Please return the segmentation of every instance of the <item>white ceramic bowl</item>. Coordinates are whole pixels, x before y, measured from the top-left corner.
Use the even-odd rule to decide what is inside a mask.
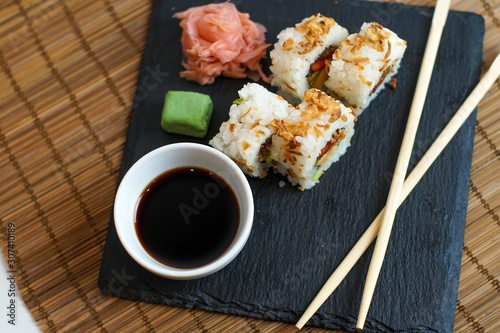
[[[140,159],[127,171],[120,184],[117,191],[114,204],[114,221],[118,236],[125,249],[134,260],[148,270],[160,276],[173,279],[194,279],[209,275],[223,268],[235,258],[244,246],[250,234],[253,222],[254,204],[251,189],[245,176],[238,166],[229,158],[217,150],[205,145],[192,143],[175,143],[158,148],[147,154]],[[135,222],[137,206],[142,192],[153,179],[168,170],[184,166],[195,166],[210,170],[224,179],[233,190],[238,200],[240,211],[240,223],[238,231],[232,244],[219,258],[201,267],[183,269],[168,266],[159,262],[149,255],[140,243],[135,228]]]

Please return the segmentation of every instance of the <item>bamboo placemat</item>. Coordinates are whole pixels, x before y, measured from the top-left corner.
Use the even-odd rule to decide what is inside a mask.
[[[20,294],[43,331],[55,332],[65,331],[244,332],[295,332],[297,328],[289,324],[119,299],[102,294],[98,289],[97,280],[134,93],[151,10],[151,2],[134,0],[82,2],[73,0],[15,0],[1,2],[0,9],[0,246],[7,260],[9,225],[15,224],[16,276]],[[456,313],[455,332],[500,332],[500,81],[496,83],[479,106],[469,194],[469,201]],[[452,1],[452,9],[475,12],[484,16],[486,23],[483,64],[485,70],[500,51],[500,1],[496,0]],[[434,0],[411,0],[404,3],[419,5],[434,5]],[[127,271],[116,272],[116,279],[126,286]],[[329,330],[306,327],[305,332],[325,332]]]

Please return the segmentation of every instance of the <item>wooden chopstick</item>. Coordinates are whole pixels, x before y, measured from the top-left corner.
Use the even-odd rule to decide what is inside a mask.
[[[435,8],[429,35],[419,75],[415,92],[410,110],[409,116],[389,192],[385,210],[381,221],[377,239],[367,275],[357,322],[356,328],[363,329],[380,271],[382,266],[396,213],[398,200],[401,194],[402,189],[408,166],[416,134],[421,116],[441,37],[449,9],[450,0],[438,0]]]
[[[493,62],[487,72],[437,138],[404,182],[401,194],[399,198],[397,206],[401,205],[429,168],[468,118],[495,81],[500,75],[500,55],[498,55]],[[332,274],[296,324],[299,329],[301,329],[338,286],[376,237],[385,208],[384,208],[375,219],[338,267]]]

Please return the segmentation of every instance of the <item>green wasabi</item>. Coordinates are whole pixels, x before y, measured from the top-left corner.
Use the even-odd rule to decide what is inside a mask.
[[[213,109],[213,103],[209,95],[194,92],[178,91],[170,91],[166,94],[161,121],[161,125],[164,130],[171,133],[186,135],[201,138],[205,137],[207,133]]]

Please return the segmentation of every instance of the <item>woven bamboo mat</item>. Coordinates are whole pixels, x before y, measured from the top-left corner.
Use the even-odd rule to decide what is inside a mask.
[[[102,294],[97,287],[97,279],[128,123],[151,7],[151,2],[136,0],[100,0],[91,2],[71,0],[3,0],[0,4],[0,245],[7,260],[9,223],[15,225],[16,275],[20,294],[43,331],[55,332],[65,331],[244,332],[296,332],[293,325],[114,298]],[[480,104],[478,111],[461,274],[456,311],[455,332],[500,332],[500,84],[499,80]],[[452,9],[476,12],[484,16],[486,23],[483,65],[486,70],[500,49],[500,0],[461,0],[452,2]],[[404,3],[433,6],[434,0],[411,0]],[[305,332],[327,332],[323,329],[304,328]]]

